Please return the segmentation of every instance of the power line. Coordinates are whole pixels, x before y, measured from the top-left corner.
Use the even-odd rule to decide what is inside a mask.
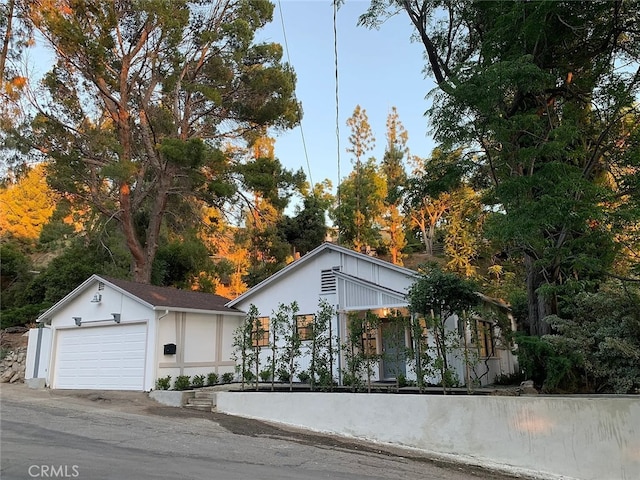
[[[341,201],[340,185],[341,179],[340,133],[339,100],[339,80],[338,57],[337,20],[338,0],[333,0],[333,24],[334,46],[334,57],[335,79],[335,101],[336,115],[335,119],[336,129],[337,151],[337,187],[336,191],[337,201],[337,209],[340,213]],[[338,230],[337,243],[341,244],[340,226],[338,223]]]
[[[302,122],[301,112],[299,107],[299,103],[294,88],[293,96],[296,102],[296,106],[298,119],[303,147],[304,154],[305,156],[311,189],[312,195],[314,191],[314,186],[311,173],[311,169],[306,145],[306,142],[303,129]],[[284,19],[280,0],[278,0],[278,5],[282,28],[285,47],[288,65],[292,65],[290,57],[287,38]]]

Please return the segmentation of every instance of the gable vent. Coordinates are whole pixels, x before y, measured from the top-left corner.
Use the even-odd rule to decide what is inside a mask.
[[[334,270],[339,269],[338,267],[334,267],[334,268],[321,271],[321,293],[325,294],[334,293],[336,292],[336,279],[333,273]]]

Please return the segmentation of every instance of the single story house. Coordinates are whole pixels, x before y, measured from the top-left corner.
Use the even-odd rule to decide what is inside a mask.
[[[391,381],[402,375],[409,380],[417,378],[410,362],[402,352],[412,347],[411,334],[408,329],[398,339],[395,314],[408,315],[406,292],[418,277],[418,272],[330,243],[324,243],[233,300],[216,295],[136,283],[95,274],[36,319],[41,327],[30,332],[25,379],[40,378],[53,389],[90,389],[153,390],[157,379],[168,376],[219,374],[236,371],[234,336],[252,305],[256,307],[266,330],[281,305],[298,304],[296,327],[306,331],[322,300],[331,306],[332,316],[330,323],[331,340],[334,351],[333,375],[340,383],[347,364],[344,349],[348,332],[348,320],[351,315],[374,314],[380,321],[363,335],[361,347],[380,355],[373,369],[372,380]],[[447,320],[447,328],[458,335],[460,348],[447,358],[461,383],[473,380],[482,384],[492,383],[497,375],[514,373],[517,363],[509,347],[496,342],[499,332],[496,325],[478,318],[481,335],[474,335],[454,317]],[[309,341],[303,341],[298,372],[309,368]],[[261,364],[265,366],[271,353],[269,333],[261,341]],[[473,365],[463,361],[462,346],[473,346],[479,354]],[[438,373],[433,373],[426,381],[439,383]]]
[[[45,378],[48,386],[59,389],[108,389],[148,391],[155,388],[156,379],[171,376],[234,372],[235,363],[232,359],[233,333],[246,314],[235,308],[226,306],[230,299],[215,295],[142,284],[97,275],[93,275],[36,319],[41,328],[30,331],[26,378]]]
[[[355,314],[373,313],[380,319],[375,328],[364,332],[360,348],[372,350],[380,357],[373,370],[373,381],[393,381],[399,375],[415,380],[416,375],[403,352],[412,345],[409,328],[398,338],[394,324],[397,314],[409,315],[406,293],[419,276],[418,272],[330,243],[324,243],[225,305],[246,312],[252,305],[256,307],[265,331],[269,330],[270,316],[275,315],[281,304],[289,305],[295,301],[298,307],[296,326],[304,330],[310,318],[319,310],[319,302],[323,300],[330,304],[335,312],[330,329],[334,348],[337,352],[333,375],[341,384],[346,364],[344,349],[340,347],[346,343],[349,316]],[[497,375],[513,373],[518,365],[509,347],[498,343],[499,330],[494,323],[477,318],[480,326],[474,334],[454,316],[446,321],[449,331],[458,333],[460,348],[448,355],[448,360],[460,382],[474,381],[480,384],[492,383]],[[260,363],[266,367],[271,353],[269,332],[261,341]],[[463,360],[462,346],[472,346],[478,353],[472,366]],[[307,369],[310,363],[308,351],[303,342],[298,372]],[[425,378],[428,382],[439,383],[438,373]],[[485,303],[489,298],[480,296]],[[433,346],[433,338],[427,341]]]

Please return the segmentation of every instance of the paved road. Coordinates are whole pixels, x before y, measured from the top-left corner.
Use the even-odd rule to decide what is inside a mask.
[[[425,459],[413,458],[383,451],[372,445],[349,442],[336,438],[280,429],[274,426],[217,414],[193,412],[159,406],[141,394],[89,393],[82,395],[58,392],[28,390],[24,386],[4,385],[0,390],[1,414],[0,426],[1,440],[0,477],[4,480],[55,478],[139,480],[152,479],[244,480],[251,479],[395,479],[456,480],[501,479],[506,478],[483,471],[434,463]]]

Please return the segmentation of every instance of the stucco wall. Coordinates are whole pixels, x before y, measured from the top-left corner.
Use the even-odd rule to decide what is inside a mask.
[[[419,449],[428,453],[448,457],[453,456],[458,460],[511,472],[528,474],[540,478],[572,478],[584,480],[637,480],[640,469],[640,397],[526,397],[446,396],[330,393],[249,393],[219,392],[216,406],[220,412],[281,423],[326,432]]]

